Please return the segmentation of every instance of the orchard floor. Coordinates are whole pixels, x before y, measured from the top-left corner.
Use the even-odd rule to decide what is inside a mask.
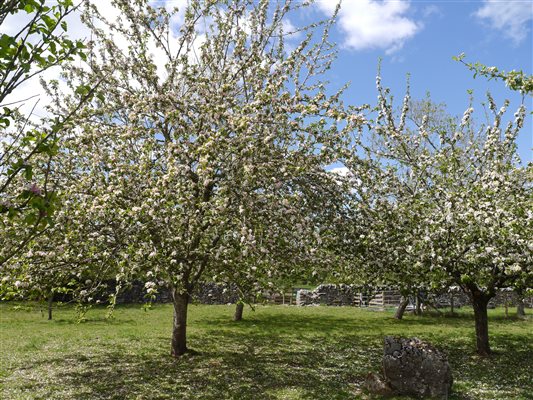
[[[474,354],[473,322],[470,310],[463,310],[459,316],[449,317],[407,315],[403,321],[392,320],[392,312],[376,312],[346,307],[316,307],[258,306],[255,312],[245,309],[245,320],[237,323],[231,321],[233,307],[196,305],[190,306],[189,325],[189,347],[199,352],[176,360],[169,357],[169,338],[172,314],[172,305],[157,305],[145,312],[139,305],[118,307],[110,320],[105,320],[106,308],[94,308],[87,313],[85,322],[77,323],[75,310],[71,307],[56,308],[54,321],[47,321],[35,303],[2,303],[0,307],[0,399],[10,400],[29,399],[200,399],[204,400],[227,399],[376,399],[364,393],[361,387],[367,372],[379,370],[383,336],[388,335],[416,336],[431,342],[448,353],[455,380],[451,399],[533,399],[533,320],[506,319],[502,310],[490,310],[490,330],[494,357],[483,359]]]

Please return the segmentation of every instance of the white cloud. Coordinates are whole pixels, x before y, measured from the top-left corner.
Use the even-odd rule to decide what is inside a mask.
[[[489,23],[495,29],[502,32],[506,36],[511,39],[517,44],[526,38],[529,28],[528,22],[532,20],[533,16],[533,4],[530,0],[520,1],[485,0],[483,6],[474,13],[476,17]]]
[[[439,17],[443,17],[443,13],[439,7],[433,4],[426,6],[422,9],[422,14],[424,18],[427,18],[434,15]]]
[[[177,8],[178,12],[174,13],[171,19],[170,23],[172,28],[178,30],[184,22],[185,18],[185,11],[189,4],[189,0],[153,0],[148,3],[155,8],[162,7],[166,8],[167,11],[172,12]]]
[[[345,177],[351,175],[351,174],[350,170],[346,167],[342,166],[344,167],[337,167],[329,169],[328,172],[332,173],[337,174],[340,176]]]
[[[303,36],[301,31],[299,31],[299,28],[293,24],[291,20],[287,18],[282,21],[284,34],[293,39],[301,38]]]
[[[346,182],[346,178],[351,183],[353,187],[350,191],[352,193],[356,193],[356,186],[360,186],[362,182],[360,178],[354,175],[354,173],[348,168],[344,166],[340,167],[335,167],[327,170],[327,172],[331,173],[340,177],[340,178],[335,181],[339,184]]]
[[[389,54],[399,50],[407,40],[411,38],[421,29],[422,25],[405,16],[410,6],[409,0],[387,0],[383,1],[371,0],[345,0],[342,4],[338,19],[341,30],[345,33],[345,46],[358,50],[377,48],[384,49]],[[320,0],[317,4],[322,11],[331,15],[335,8],[337,2],[330,0]]]

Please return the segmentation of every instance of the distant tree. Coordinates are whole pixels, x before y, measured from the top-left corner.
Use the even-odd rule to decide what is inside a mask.
[[[504,124],[504,117],[508,102],[499,110],[489,94],[487,104],[493,120],[477,129],[472,120],[473,108],[468,108],[460,122],[448,117],[437,124],[431,112],[420,119],[416,118],[410,129],[408,122],[410,98],[405,97],[400,116],[396,117],[388,90],[383,88],[378,76],[379,103],[376,121],[367,121],[371,139],[358,138],[358,144],[366,152],[357,151],[345,162],[354,178],[354,203],[351,207],[357,215],[351,220],[358,221],[360,235],[354,238],[352,245],[357,255],[364,255],[360,263],[374,279],[404,288],[423,285],[429,288],[445,287],[453,283],[461,287],[472,299],[476,324],[477,352],[482,355],[490,354],[487,313],[487,304],[499,289],[518,285],[530,274],[533,263],[533,221],[532,166],[523,166],[518,158],[515,139],[523,124],[526,112],[522,104],[515,115],[515,120]],[[435,106],[427,104],[429,112]]]
[[[284,294],[293,287],[295,282],[306,280],[311,276],[325,275],[319,271],[334,270],[337,262],[325,248],[322,238],[325,232],[326,224],[335,214],[335,210],[342,204],[339,200],[337,183],[335,177],[325,170],[318,169],[308,176],[302,175],[296,179],[290,176],[278,180],[275,193],[270,194],[271,201],[265,201],[262,193],[256,193],[255,207],[243,210],[241,215],[249,231],[254,233],[252,243],[243,242],[239,236],[234,236],[235,243],[226,246],[232,249],[233,257],[228,254],[227,267],[219,271],[213,278],[234,286],[237,290],[240,298],[236,306],[235,321],[242,318],[243,306],[261,298],[265,293],[280,292]]]

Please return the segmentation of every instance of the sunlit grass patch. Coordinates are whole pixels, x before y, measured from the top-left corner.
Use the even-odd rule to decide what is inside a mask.
[[[391,334],[418,337],[431,342],[448,354],[454,375],[454,399],[527,399],[533,391],[531,364],[533,359],[532,322],[505,317],[502,310],[491,310],[490,332],[495,356],[488,359],[479,358],[474,352],[474,330],[472,317],[467,309],[455,317],[428,315],[420,317],[409,315],[402,321],[393,320],[391,312],[373,312],[349,307],[312,307],[258,306],[255,312],[245,311],[245,319],[238,323],[231,321],[233,307],[194,305],[190,308],[189,346],[199,352],[176,360],[169,356],[172,309],[171,305],[156,305],[151,311],[144,311],[138,306],[122,306],[117,309],[112,320],[105,320],[105,308],[95,308],[88,312],[86,322],[77,324],[74,310],[70,306],[57,309],[54,321],[47,321],[33,305],[25,304],[17,309],[10,303],[0,305],[0,398],[5,399],[258,399],[339,399],[370,398],[361,387],[368,372],[380,370],[383,336]]]

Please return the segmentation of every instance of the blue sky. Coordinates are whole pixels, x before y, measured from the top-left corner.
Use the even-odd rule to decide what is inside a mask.
[[[400,102],[405,92],[406,75],[410,74],[412,98],[423,98],[428,90],[434,101],[447,103],[450,114],[462,114],[469,104],[467,89],[474,89],[476,116],[482,120],[484,116],[481,104],[485,99],[486,92],[490,91],[499,105],[506,98],[512,101],[509,110],[510,117],[521,102],[521,96],[507,89],[502,82],[488,81],[482,77],[473,78],[473,73],[460,63],[452,60],[452,56],[465,52],[469,61],[476,61],[505,70],[520,69],[529,74],[533,74],[533,45],[532,32],[533,0],[486,1],[366,0],[344,0],[332,38],[339,46],[339,58],[328,73],[328,77],[334,86],[339,87],[347,81],[352,82],[344,98],[353,104],[372,103],[376,98],[375,81],[378,59],[382,58],[382,76],[384,84],[390,87]],[[523,162],[533,161],[533,137],[532,118],[530,114],[518,140],[519,151]],[[316,15],[326,15],[332,11],[335,1],[319,1],[315,9]],[[532,97],[525,100],[528,111],[532,111]]]
[[[521,69],[529,74],[533,73],[533,43],[532,34],[533,0],[343,0],[341,10],[332,33],[332,40],[338,44],[338,58],[327,75],[333,90],[352,82],[344,97],[346,103],[357,105],[365,103],[375,104],[376,96],[375,81],[378,59],[382,57],[382,75],[384,85],[389,86],[399,102],[405,93],[406,75],[410,74],[412,98],[423,98],[428,90],[434,102],[447,103],[449,113],[462,115],[469,102],[468,89],[474,89],[476,117],[482,119],[484,114],[480,103],[484,101],[486,92],[490,91],[499,105],[507,98],[512,101],[508,113],[511,117],[520,102],[522,96],[507,89],[502,82],[487,81],[484,77],[473,78],[473,74],[459,62],[453,61],[451,57],[465,52],[469,61],[476,61],[505,70]],[[292,13],[290,24],[297,26],[330,16],[338,0],[315,0],[315,4],[296,15]],[[524,163],[533,160],[533,138],[532,115],[528,116],[518,141],[519,152]],[[88,32],[75,14],[69,18],[69,35],[74,38],[87,38]],[[28,17],[20,12],[6,21],[2,26],[8,33],[16,31]],[[36,78],[19,89],[12,96],[23,100],[36,93]],[[152,0],[151,4],[184,10],[189,0]],[[119,15],[109,0],[90,0],[112,19]],[[45,96],[41,95],[36,114],[44,114]],[[56,68],[43,74],[45,79],[57,78]],[[532,97],[525,99],[529,110],[533,110]]]

